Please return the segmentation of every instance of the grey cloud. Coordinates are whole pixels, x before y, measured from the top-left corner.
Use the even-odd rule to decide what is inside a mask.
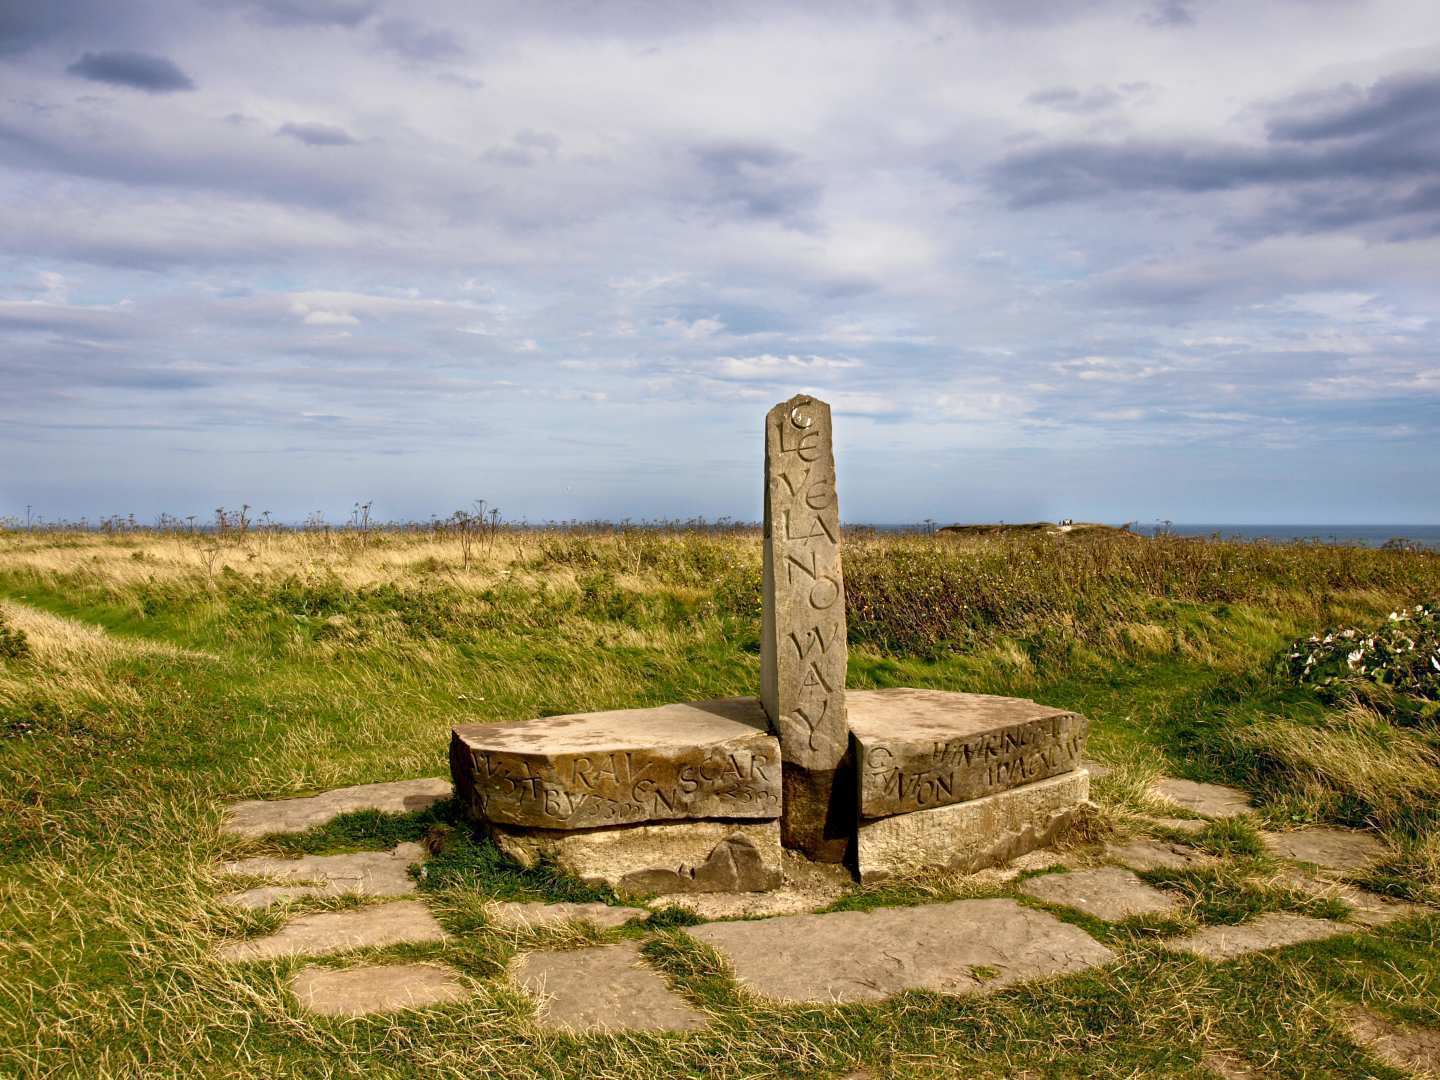
[[[1402,75],[1380,80],[1365,93],[1350,85],[1316,108],[1306,109],[1301,101],[1297,115],[1278,117],[1268,125],[1269,134],[1275,139],[1306,142],[1363,136],[1414,128],[1417,135],[1440,132],[1440,74],[1427,72]]]
[[[1332,185],[1317,189],[1305,187],[1278,193],[1255,219],[1227,222],[1227,231],[1238,236],[1255,236],[1278,231],[1306,232],[1339,230],[1382,223],[1381,238],[1393,241],[1417,239],[1440,234],[1440,180],[1395,191],[1379,190],[1373,185],[1360,184]]]
[[[96,53],[88,52],[66,69],[70,73],[93,81],[126,86],[152,93],[162,93],[194,89],[194,83],[174,62],[165,57],[129,51],[109,51]]]
[[[1195,24],[1195,18],[1189,7],[1188,0],[1156,0],[1152,7],[1142,15],[1142,21],[1157,27],[1189,26]]]
[[[89,372],[82,381],[92,386],[146,390],[174,391],[204,388],[217,385],[220,381],[215,375],[150,367],[137,367],[129,369],[113,369]]]
[[[126,347],[98,346],[88,339],[58,335],[39,342],[11,341],[12,356],[6,370],[7,383],[13,394],[9,404],[66,396],[90,388],[117,390],[176,392],[215,386],[222,381],[220,373],[157,362],[144,352]]]
[[[344,129],[338,126],[315,122],[291,122],[283,125],[277,130],[277,134],[292,138],[309,146],[346,146],[356,144],[357,140]]]
[[[256,14],[266,21],[282,25],[335,25],[353,28],[372,16],[379,8],[378,0],[249,0],[249,5]]]
[[[83,27],[89,35],[110,36],[128,18],[133,18],[135,14],[125,5],[98,0],[0,0],[0,56],[22,53],[48,40],[63,36],[70,28]]]
[[[1011,154],[990,171],[990,182],[1016,208],[1096,197],[1120,191],[1172,190],[1198,192],[1221,190],[1250,184],[1312,178],[1323,174],[1312,157],[1289,152],[1275,154],[1263,149],[1196,141],[1133,140],[1118,144],[1071,141]]]
[[[47,4],[32,3],[27,0],[0,0],[0,55],[22,52],[55,33],[66,24],[57,8]]]
[[[514,142],[522,146],[541,149],[551,154],[557,153],[562,140],[554,133],[536,131],[528,128],[515,133]]]
[[[72,335],[91,340],[115,339],[132,336],[136,329],[127,318],[113,309],[72,306],[40,302],[7,302],[0,299],[0,329],[20,333],[54,335]]]
[[[542,155],[553,158],[561,145],[561,139],[552,133],[541,132],[530,129],[523,129],[515,134],[510,145],[490,147],[479,156],[481,160],[489,163],[515,167],[531,167],[539,161]]]
[[[796,156],[789,152],[767,144],[734,142],[712,144],[694,148],[694,154],[704,167],[712,172],[737,175],[748,170],[769,169],[789,164]]]
[[[252,142],[235,145],[220,143],[195,147],[179,139],[175,145],[139,149],[125,127],[117,127],[99,139],[83,127],[17,123],[0,113],[0,144],[10,168],[38,169],[126,184],[258,194],[284,204],[332,207],[353,206],[374,188],[374,176],[352,169],[320,170]]]
[[[807,177],[798,179],[790,174],[790,167],[798,161],[797,155],[765,143],[726,142],[693,147],[692,152],[697,164],[708,179],[711,203],[736,207],[746,216],[757,218],[785,219],[796,225],[798,215],[817,204],[823,188],[819,183]]]
[[[515,167],[527,168],[533,166],[536,162],[536,156],[525,147],[513,146],[497,146],[488,148],[479,155],[480,160],[493,164]]]
[[[959,9],[972,19],[983,24],[1018,25],[1022,26],[1066,23],[1107,8],[1129,6],[1133,0],[1028,0],[1024,3],[1013,0],[904,0],[897,0],[893,8],[903,16],[922,19],[949,14]]]
[[[456,59],[465,55],[466,51],[455,34],[448,30],[427,26],[413,19],[398,17],[383,20],[376,29],[381,44],[386,48],[409,59],[420,61],[434,61]]]
[[[1440,173],[1440,76],[1419,73],[1383,80],[1364,93],[1352,90],[1326,97],[1318,108],[1313,98],[1282,105],[1268,123],[1266,142],[1251,145],[1207,140],[1134,139],[1120,143],[1078,140],[1049,144],[1013,153],[990,167],[988,184],[1015,208],[1100,198],[1126,192],[1174,192],[1193,194],[1268,186],[1274,194],[1265,212],[1227,223],[1230,230],[1241,233],[1320,230],[1434,213],[1432,184]],[[1438,223],[1408,222],[1402,232],[1431,231]]]
[[[1122,95],[1113,88],[1102,86],[1093,87],[1087,92],[1074,87],[1057,86],[1034,92],[1027,97],[1027,102],[1067,113],[1088,113],[1102,111],[1112,107],[1122,100]]]

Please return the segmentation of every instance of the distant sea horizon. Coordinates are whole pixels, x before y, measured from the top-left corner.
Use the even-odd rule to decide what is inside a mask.
[[[1393,539],[1402,539],[1440,550],[1440,525],[1408,524],[1303,524],[1177,523],[1168,525],[1168,531],[1184,536],[1209,536],[1278,542],[1309,541],[1324,543],[1378,547]],[[1149,534],[1166,527],[1162,525],[1145,526],[1137,523],[1133,528],[1138,532]]]
[[[1301,541],[1327,544],[1378,547],[1393,539],[1405,540],[1440,551],[1440,524],[1269,524],[1233,523],[1132,522],[1131,530],[1146,537],[1165,532],[1188,537],[1211,537],[1280,543]],[[884,532],[928,531],[930,524],[872,524],[867,526]],[[933,523],[936,529],[953,523],[947,521]]]

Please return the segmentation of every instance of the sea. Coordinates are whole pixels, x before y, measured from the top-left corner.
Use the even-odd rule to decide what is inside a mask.
[[[1222,538],[1279,542],[1303,541],[1338,545],[1379,547],[1392,540],[1405,540],[1431,549],[1440,550],[1440,525],[1396,524],[1229,524],[1171,523],[1167,531],[1184,536],[1218,536]],[[1151,533],[1166,526],[1145,526],[1137,524],[1134,528],[1136,532]]]
[[[1132,531],[1148,536],[1167,531],[1180,536],[1210,537],[1279,543],[1302,542],[1352,546],[1380,547],[1392,540],[1402,540],[1425,548],[1440,551],[1440,525],[1399,524],[1278,524],[1206,523],[1137,523],[1131,525]],[[921,524],[880,524],[867,526],[881,532],[932,532],[933,523]]]

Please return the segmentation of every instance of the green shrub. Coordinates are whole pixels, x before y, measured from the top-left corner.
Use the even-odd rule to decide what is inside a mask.
[[[1337,627],[1292,644],[1284,659],[1284,668],[1297,681],[1331,691],[1349,689],[1366,682],[1382,686],[1398,694],[1430,701],[1440,701],[1440,603],[1420,604],[1391,613],[1387,622],[1378,628]]]

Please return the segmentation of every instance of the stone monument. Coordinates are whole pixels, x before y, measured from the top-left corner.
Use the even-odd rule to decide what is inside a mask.
[[[530,865],[541,859],[623,893],[742,892],[772,889],[783,883],[782,844],[817,862],[846,862],[864,881],[936,868],[974,870],[1049,843],[1088,798],[1088,773],[1080,767],[1089,722],[1077,714],[1023,699],[906,688],[847,692],[845,595],[830,407],[801,394],[770,410],[765,426],[762,648],[760,696],[541,718],[521,723],[462,725],[452,732],[451,766],[458,794],[470,814],[509,855]]]
[[[846,707],[847,630],[840,550],[840,525],[829,405],[799,394],[771,409],[766,418],[764,448],[763,610],[760,700],[779,737],[783,757],[784,813],[781,820],[782,842],[818,861],[842,862],[854,835],[855,802]]]

